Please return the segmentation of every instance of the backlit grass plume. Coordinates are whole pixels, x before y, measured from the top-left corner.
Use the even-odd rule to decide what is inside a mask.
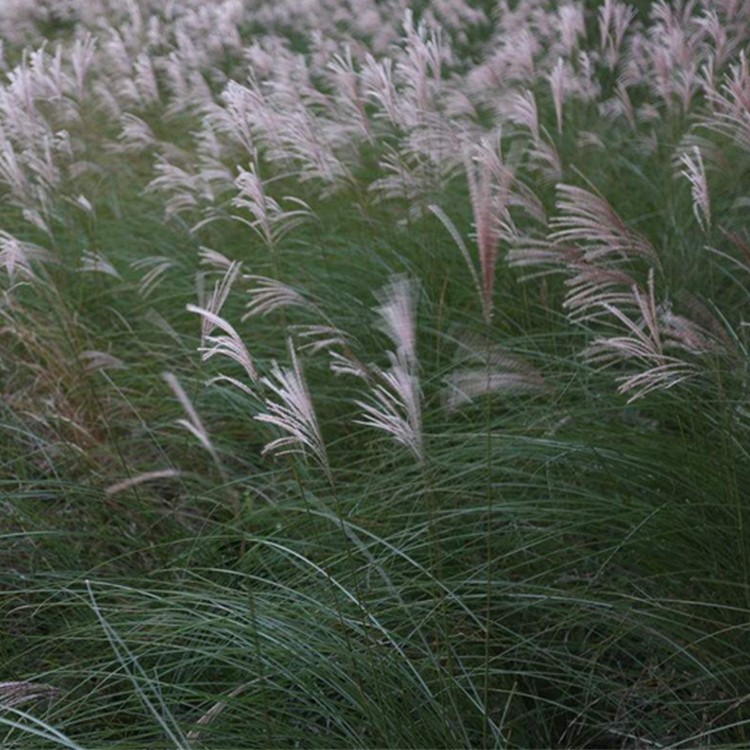
[[[279,455],[292,454],[300,454],[313,457],[330,478],[330,467],[326,450],[312,401],[297,354],[290,338],[287,345],[292,367],[282,367],[276,361],[272,364],[269,376],[260,377],[260,383],[273,395],[264,398],[264,411],[255,416],[255,420],[275,427],[282,435],[267,443],[263,450],[263,454],[271,453]]]
[[[371,378],[370,398],[366,401],[359,400],[355,402],[363,411],[365,415],[356,422],[385,432],[398,443],[407,448],[421,464],[425,459],[422,428],[421,388],[419,383],[416,338],[416,290],[414,282],[404,277],[400,277],[391,281],[378,295],[381,303],[376,309],[381,319],[381,326],[395,346],[395,350],[387,353],[390,365],[386,370],[372,365],[367,373],[358,363],[351,363],[348,372]],[[337,362],[337,367],[341,368],[341,362]]]

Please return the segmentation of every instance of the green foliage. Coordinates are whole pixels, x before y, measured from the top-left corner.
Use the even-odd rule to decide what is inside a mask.
[[[583,353],[604,334],[598,317],[574,321],[563,306],[571,278],[507,264],[509,244],[504,234],[489,315],[447,224],[426,206],[436,204],[463,239],[471,236],[473,216],[466,177],[458,170],[426,179],[425,207],[372,193],[387,145],[401,144],[397,127],[357,148],[351,175],[333,190],[235,148],[237,165],[261,165],[270,197],[304,200],[315,215],[268,247],[232,214],[232,181],[165,220],[163,194],[145,188],[166,155],[189,170],[203,111],[138,110],[159,142],[131,152],[114,147],[117,129],[95,106],[70,126],[93,169],[72,171],[49,207],[49,232],[24,222],[23,207],[11,201],[0,210],[0,225],[19,239],[50,249],[56,261],[33,263],[34,277],[3,274],[0,425],[0,618],[0,744],[7,747],[596,748],[748,746],[750,625],[750,411],[747,406],[747,244],[743,236],[747,149],[727,132],[709,134],[727,169],[710,171],[712,225],[699,228],[688,181],[675,175],[674,155],[699,120],[661,104],[660,117],[626,125],[624,118],[600,117],[597,102],[567,102],[559,134],[546,78],[534,88],[546,137],[560,155],[560,182],[605,197],[628,230],[642,234],[658,254],[659,267],[649,278],[659,300],[706,323],[721,347],[686,354],[692,377],[634,399],[616,389],[634,371],[624,358],[605,368]],[[220,311],[253,357],[257,380],[229,357],[213,356],[192,305],[203,305],[223,273],[205,260],[207,247],[242,265],[241,274],[272,277],[309,301],[243,319],[253,282],[240,274]],[[275,361],[288,368],[296,350],[326,451],[285,454],[264,448],[284,434],[265,419]],[[418,385],[423,455],[364,423],[362,408],[400,365]],[[395,278],[412,278],[417,361],[407,360],[382,311],[395,298],[381,291]],[[559,213],[555,188],[534,160],[519,126],[499,138],[503,153],[514,152],[518,179],[533,187],[548,217]],[[312,325],[326,325],[346,338],[336,351],[367,375],[333,374],[329,347],[304,348]],[[10,705],[5,681],[53,686],[53,698]],[[77,28],[51,16],[35,27],[39,34],[65,38]],[[475,52],[490,32],[482,26],[456,43]],[[315,40],[302,30],[289,35],[291,49],[309,53]],[[497,373],[524,376],[521,388],[488,387]],[[237,62],[223,49],[212,72],[219,81]],[[649,263],[638,257],[629,269],[646,290]],[[521,231],[541,233],[540,224],[513,211]],[[600,82],[606,96],[618,83],[611,70]],[[632,92],[637,106],[652,98],[645,86]],[[94,204],[89,212],[72,200],[80,191]],[[638,20],[646,23],[648,3],[638,3]],[[164,380],[170,372],[185,395]]]

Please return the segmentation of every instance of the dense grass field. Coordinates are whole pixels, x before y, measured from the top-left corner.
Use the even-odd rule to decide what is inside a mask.
[[[545,0],[180,0],[7,0],[0,4],[0,722],[0,746],[11,748],[745,748],[750,746],[750,213],[750,5],[742,0],[606,3]]]

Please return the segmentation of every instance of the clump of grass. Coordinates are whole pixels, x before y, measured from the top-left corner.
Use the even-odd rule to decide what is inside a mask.
[[[735,3],[602,4],[426,2],[405,13],[396,1],[353,10],[346,4],[243,4],[71,3],[65,12],[39,0],[0,10],[4,59],[0,95],[0,362],[1,562],[0,722],[6,745],[224,747],[745,747],[748,729],[749,443],[747,305],[750,244],[743,228],[748,150],[748,11]]]

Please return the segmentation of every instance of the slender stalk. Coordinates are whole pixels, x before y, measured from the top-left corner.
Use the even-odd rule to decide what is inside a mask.
[[[486,452],[486,530],[485,534],[486,576],[485,604],[486,608],[484,635],[484,664],[483,687],[484,718],[483,725],[483,748],[489,747],[489,732],[491,724],[490,711],[490,667],[492,615],[492,575],[494,564],[492,526],[493,528],[493,505],[494,495],[492,485],[492,470],[493,466],[492,447],[492,392],[490,388],[491,371],[490,358],[490,340],[488,334],[486,344],[487,394],[485,398],[485,422],[486,438],[485,442]]]
[[[454,720],[458,720],[463,734],[463,740],[468,748],[471,744],[461,717],[461,711],[456,699],[454,686],[456,667],[452,645],[453,641],[453,629],[450,623],[445,587],[438,585],[437,595],[442,629],[442,640],[438,640],[437,651],[437,675],[446,698],[442,701],[443,718],[448,736],[453,736],[455,730],[452,725],[451,710]],[[443,582],[443,564],[438,525],[439,523],[437,501],[429,469],[425,460],[421,465],[422,478],[430,541],[430,569],[435,582]],[[448,679],[447,684],[442,665],[443,653],[444,648]]]
[[[269,747],[276,747],[277,743],[275,737],[273,726],[270,716],[268,697],[266,670],[266,664],[262,654],[255,596],[250,594],[249,598],[251,619],[253,630],[253,640],[256,653],[256,657],[262,690],[263,709],[264,713]]]

